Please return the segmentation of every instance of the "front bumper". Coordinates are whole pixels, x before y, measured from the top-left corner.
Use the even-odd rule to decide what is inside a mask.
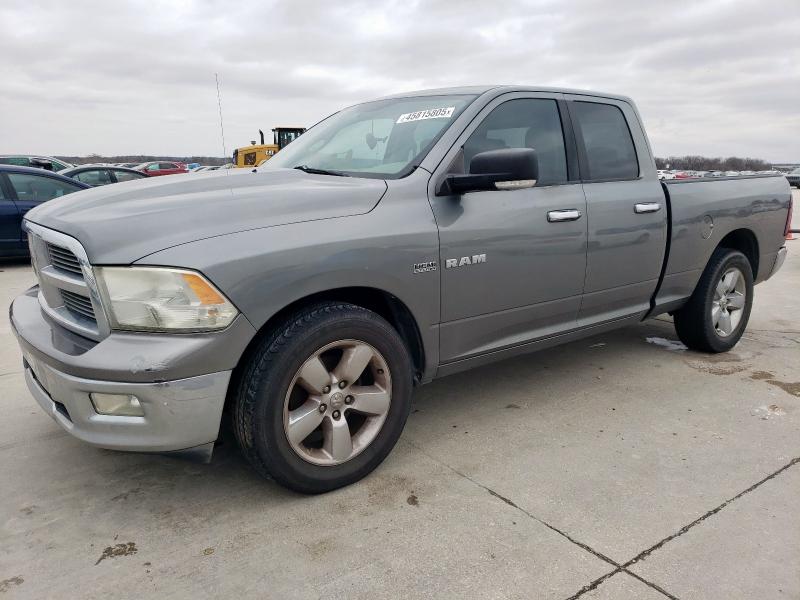
[[[24,352],[24,374],[28,388],[42,409],[70,434],[83,441],[99,447],[117,450],[156,452],[183,450],[212,443],[217,437],[231,370],[161,383],[123,383],[85,379],[66,375]],[[145,413],[142,417],[102,415],[95,412],[89,396],[91,392],[135,395],[139,400]]]
[[[161,452],[184,450],[211,444],[217,438],[223,407],[232,370],[255,331],[241,315],[224,331],[204,334],[176,335],[143,334],[115,332],[99,342],[89,340],[64,329],[44,315],[38,303],[35,287],[14,300],[10,308],[10,321],[23,353],[25,378],[30,391],[41,407],[67,432],[84,441],[103,448],[132,451]],[[96,412],[89,396],[91,392],[135,395],[145,411],[143,417],[101,415]]]

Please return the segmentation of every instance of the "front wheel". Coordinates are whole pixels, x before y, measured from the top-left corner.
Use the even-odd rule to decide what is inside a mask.
[[[355,482],[374,470],[389,453],[399,438],[409,413],[412,384],[412,366],[406,346],[392,326],[376,313],[354,305],[329,302],[304,309],[268,334],[245,368],[236,394],[233,417],[237,439],[246,458],[262,474],[294,490],[306,493],[321,493]]]
[[[717,248],[713,254],[694,292],[686,305],[674,314],[674,323],[679,339],[688,347],[695,350],[715,353],[726,352],[736,345],[744,332],[749,318],[753,297],[753,278],[752,269],[748,259],[740,252],[724,248]]]

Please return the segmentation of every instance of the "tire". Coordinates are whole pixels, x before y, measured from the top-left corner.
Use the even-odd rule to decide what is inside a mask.
[[[751,310],[753,298],[753,279],[752,268],[746,256],[740,252],[726,248],[717,248],[712,255],[695,290],[687,303],[674,314],[674,324],[678,337],[688,348],[699,351],[713,353],[725,352],[734,347],[741,337],[747,325]],[[735,280],[732,291],[726,288]],[[727,322],[725,316],[717,320],[718,316],[728,313]],[[731,273],[738,273],[735,277]]]
[[[298,492],[314,494],[326,492],[356,482],[374,470],[390,452],[399,438],[409,414],[412,389],[412,364],[406,345],[392,326],[375,312],[347,303],[324,302],[301,310],[266,335],[244,368],[234,398],[232,419],[236,438],[245,457],[260,474]],[[321,422],[305,437],[305,432],[318,418]],[[351,381],[346,381],[348,373],[361,373]],[[369,351],[370,357],[363,370],[359,370]],[[350,436],[350,455],[347,449],[345,434]]]

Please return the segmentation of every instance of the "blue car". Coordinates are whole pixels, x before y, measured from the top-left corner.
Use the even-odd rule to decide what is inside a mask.
[[[23,217],[27,211],[45,201],[88,188],[87,184],[42,169],[11,165],[0,164],[0,257],[28,256],[27,238],[21,227]]]

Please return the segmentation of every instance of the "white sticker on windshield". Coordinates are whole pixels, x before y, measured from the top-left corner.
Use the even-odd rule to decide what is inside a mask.
[[[448,107],[444,108],[438,108],[408,113],[400,115],[396,122],[396,124],[404,123],[428,119],[439,118],[451,118],[455,110],[455,107]]]

